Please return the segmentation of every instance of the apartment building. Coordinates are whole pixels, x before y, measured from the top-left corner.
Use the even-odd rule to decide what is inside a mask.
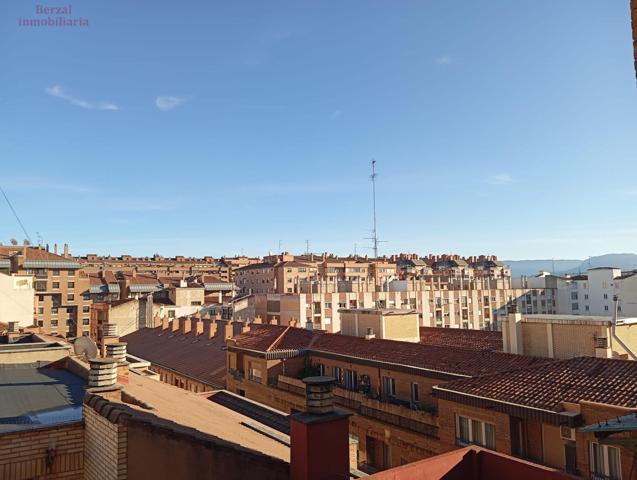
[[[90,280],[80,269],[81,265],[70,256],[68,246],[64,244],[64,251],[61,256],[56,253],[57,247],[53,253],[42,247],[25,246],[0,246],[0,251],[5,259],[9,259],[11,263],[11,272],[18,275],[33,277],[34,305],[33,325],[37,327],[44,333],[58,334],[71,337],[89,334],[90,324],[91,301],[89,292]]]
[[[552,288],[557,289],[557,313],[562,314],[602,316],[614,316],[614,297],[618,300],[617,311],[618,317],[637,317],[637,271],[622,272],[620,268],[610,267],[595,267],[587,270],[586,274],[581,274],[565,276],[555,276],[543,271],[535,277],[523,277],[519,279],[514,279],[513,283],[515,287]]]
[[[180,256],[166,257],[156,254],[151,257],[136,257],[128,255],[114,256],[99,256],[95,254],[88,254],[77,259],[86,273],[97,273],[102,270],[111,270],[115,272],[149,274],[157,276],[180,278],[195,275],[214,275],[226,282],[232,282],[234,270],[259,261],[258,259],[243,256],[215,258],[208,256],[200,258]]]
[[[7,325],[14,322],[19,327],[25,327],[33,324],[34,312],[34,300],[33,277],[30,275],[21,275],[0,273],[0,323]]]
[[[261,324],[254,324],[229,341],[227,347],[228,361],[227,390],[285,412],[303,410],[305,389],[301,378],[313,375],[328,375],[336,378],[337,385],[334,391],[334,400],[338,406],[350,412],[350,433],[358,443],[358,464],[373,469],[384,469],[436,455],[440,451],[436,400],[432,395],[432,386],[454,380],[544,363],[551,360],[503,353],[487,348],[490,339],[478,340],[475,335],[492,333],[461,330],[446,330],[447,334],[462,338],[467,332],[472,337],[461,342],[464,348],[433,344],[435,336],[428,334],[428,344],[385,340],[369,337],[364,338],[310,331],[305,329]]]
[[[548,314],[556,312],[556,290],[552,288],[511,288],[508,279],[493,279],[477,278],[470,280],[462,277],[456,279],[439,276],[424,280],[392,280],[387,286],[388,291],[377,291],[373,282],[340,283],[336,292],[331,288],[335,285],[326,280],[300,284],[302,293],[256,293],[242,300],[242,308],[235,307],[235,319],[247,319],[259,316],[268,321],[274,320],[283,326],[295,322],[303,327],[310,321],[314,328],[334,332],[341,331],[341,309],[410,309],[418,311],[420,326],[493,330],[500,329],[500,320],[515,305],[518,311],[530,314]]]
[[[453,451],[460,445],[477,444],[504,454],[511,455],[558,469],[581,478],[613,480],[634,479],[636,456],[634,445],[637,440],[637,362],[593,357],[579,357],[546,363],[513,371],[451,382],[434,386],[433,394],[438,400],[439,438],[441,451]]]

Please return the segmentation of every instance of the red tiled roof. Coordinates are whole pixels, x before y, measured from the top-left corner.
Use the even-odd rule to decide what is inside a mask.
[[[509,354],[484,350],[480,351],[450,346],[441,346],[380,339],[369,340],[357,337],[319,332],[311,332],[301,328],[251,324],[251,330],[235,337],[237,347],[265,352],[275,350],[308,348],[314,352],[322,352],[350,356],[356,358],[390,363],[459,375],[473,376],[518,369],[553,361],[549,359]]]
[[[434,327],[420,327],[420,338],[422,344],[444,346],[461,347],[476,350],[502,351],[503,345],[502,336],[502,332],[477,330],[444,328]]]
[[[204,335],[197,335],[192,331],[184,335],[178,330],[173,332],[171,328],[164,330],[160,327],[142,329],[122,337],[122,341],[128,344],[127,348],[129,353],[211,385],[220,388],[225,388],[226,362],[226,355],[224,335],[225,321],[218,321],[217,334],[210,340]],[[234,334],[240,333],[241,325],[234,323]],[[202,320],[204,324],[204,332],[209,320]]]
[[[580,357],[571,359],[555,361],[541,365],[505,373],[499,373],[475,378],[459,380],[447,383],[437,388],[519,405],[558,412],[561,410],[559,402],[568,402],[577,403],[581,401],[587,401],[632,408],[637,408],[637,362],[625,360],[590,357]]]

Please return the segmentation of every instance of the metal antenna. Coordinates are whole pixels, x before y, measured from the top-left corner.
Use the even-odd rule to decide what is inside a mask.
[[[375,182],[377,175],[375,169],[376,160],[372,159],[371,163],[372,167],[372,173],[370,177],[372,182],[373,196],[373,225],[372,236],[365,238],[373,241],[372,247],[374,254],[374,258],[378,258],[378,243],[385,243],[378,239],[377,231],[376,208],[376,199]]]
[[[310,243],[309,239],[307,240],[305,240],[306,246],[306,254],[309,254],[309,249],[310,251],[309,244]]]
[[[30,243],[31,243],[31,239],[24,226],[11,203],[8,198],[4,190],[0,185],[0,191],[5,199],[14,216],[19,224],[21,228],[29,242]]]
[[[282,240],[279,240],[278,243],[278,252],[279,254],[282,253]]]

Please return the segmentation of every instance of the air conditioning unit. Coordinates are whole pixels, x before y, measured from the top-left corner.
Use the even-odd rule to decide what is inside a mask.
[[[574,428],[571,428],[567,426],[561,426],[560,429],[560,435],[561,439],[566,440],[575,441],[576,439],[576,432]]]

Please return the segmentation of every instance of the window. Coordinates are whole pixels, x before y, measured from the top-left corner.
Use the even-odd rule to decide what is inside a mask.
[[[68,294],[67,297],[67,301],[74,301],[74,294]]]
[[[60,270],[53,270],[52,273],[53,276],[59,276],[60,274]]]
[[[495,425],[493,424],[470,418],[458,415],[456,419],[456,435],[458,443],[462,445],[475,444],[491,449],[495,450]]]
[[[608,311],[609,310],[609,306],[607,305],[605,305],[604,308],[605,311]]]
[[[42,307],[38,307],[38,314],[43,314],[44,312],[44,308]]]
[[[395,379],[391,377],[383,377],[383,390],[385,395],[389,395],[394,396],[395,394]]]
[[[67,274],[70,277],[74,277],[75,275],[75,271],[73,270],[69,270]]]
[[[90,325],[90,319],[88,318],[83,318],[82,322],[84,326],[85,325]]]
[[[85,293],[81,296],[84,298],[82,299],[86,301],[90,300],[90,295],[89,293]]]
[[[331,309],[332,307],[332,303],[328,302],[326,302],[325,305],[325,309]]]
[[[90,311],[90,306],[83,306],[82,308],[82,312],[85,313],[89,313]]]
[[[590,478],[608,480],[621,480],[621,469],[620,452],[617,447],[590,442],[590,468],[592,477]]]
[[[575,442],[569,442],[564,445],[565,467],[566,472],[573,475],[579,475],[577,467],[577,463],[576,446]]]
[[[579,309],[579,307],[578,303],[573,303],[572,306],[572,310],[575,311]]]
[[[411,388],[411,398],[412,402],[419,402],[419,387],[418,383],[413,383],[412,381]]]
[[[51,326],[53,327],[57,327],[58,325],[58,320],[51,320]]]
[[[339,367],[333,367],[332,369],[334,379],[335,378],[337,383],[340,384],[342,380],[342,369]]]
[[[43,321],[41,320],[40,319],[37,323],[38,326],[41,327],[43,326]]]
[[[52,288],[55,289],[59,289],[59,284],[60,286],[59,282],[52,282]]]
[[[352,391],[356,391],[357,389],[357,376],[356,371],[351,370],[347,369],[346,371],[345,369],[345,388],[348,390]]]
[[[202,305],[202,302],[200,301],[191,301],[191,306],[198,306]]]
[[[260,365],[256,365],[251,363],[249,367],[249,380],[255,381],[256,382],[261,383],[261,372]]]
[[[74,282],[68,282],[67,285],[68,288],[75,288],[75,286]]]
[[[584,299],[587,300],[589,299],[589,295],[588,294],[584,294]]]
[[[576,292],[571,292],[571,300],[578,300],[578,293]]]

